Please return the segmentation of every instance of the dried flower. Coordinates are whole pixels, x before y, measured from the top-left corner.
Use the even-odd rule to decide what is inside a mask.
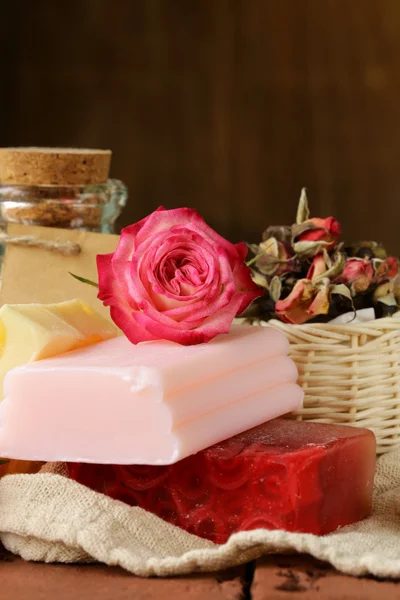
[[[375,259],[374,262],[375,271],[375,275],[377,282],[381,282],[388,278],[391,279],[397,277],[398,273],[398,259],[394,257],[388,257],[384,260]]]
[[[389,281],[381,284],[377,287],[376,288],[373,293],[373,299],[375,303],[390,294],[393,294],[394,288],[394,283],[393,281]]]
[[[385,248],[380,244],[374,241],[364,241],[351,244],[344,249],[348,257],[369,258],[378,258],[384,260],[387,256]]]
[[[390,280],[380,284],[374,291],[373,296],[373,301],[375,306],[377,317],[379,318],[392,315],[398,310],[397,306],[397,302],[395,294],[395,289],[394,280]]]
[[[296,219],[296,224],[301,224],[310,219],[310,212],[309,208],[306,188],[303,187],[300,195],[297,212]]]
[[[272,299],[275,303],[280,300],[280,299],[282,292],[282,283],[281,279],[277,276],[274,276],[271,281],[269,291],[270,295]]]
[[[400,305],[400,279],[398,258],[387,256],[386,249],[375,241],[365,241],[345,246],[340,242],[341,228],[339,222],[332,216],[324,218],[310,218],[306,189],[302,188],[295,224],[291,226],[268,227],[264,232],[261,245],[249,246],[255,255],[252,261],[254,282],[264,288],[264,296],[256,300],[251,309],[252,315],[267,320],[274,317],[289,323],[304,323],[310,320],[323,322],[351,310],[374,308],[377,317],[393,314]]]
[[[351,258],[347,259],[342,273],[338,279],[338,283],[343,283],[349,286],[353,297],[358,293],[366,292],[372,283],[374,275],[374,269],[369,259]]]
[[[319,253],[324,249],[329,250],[335,246],[341,234],[341,228],[339,222],[333,217],[328,217],[324,219],[318,218],[311,218],[301,224],[293,225],[292,230],[293,250],[298,254],[311,257]]]
[[[290,269],[289,264],[292,254],[288,245],[279,241],[276,238],[272,237],[262,242],[258,247],[257,252],[258,257],[255,262],[257,268],[263,275],[279,275]]]
[[[315,256],[312,261],[311,265],[307,273],[306,279],[313,280],[320,277],[325,274],[328,269],[326,262],[326,256],[322,253]]]
[[[396,275],[398,276],[393,280],[393,292],[397,302],[400,306],[400,275]]]
[[[273,236],[277,240],[284,243],[291,244],[292,230],[291,226],[271,226],[266,229],[262,235],[262,241],[265,241]]]
[[[342,272],[345,261],[345,256],[339,251],[332,256],[331,257],[325,249],[322,253],[315,256],[312,261],[306,277],[314,282],[326,278],[333,279]]]
[[[255,270],[252,270],[251,275],[252,281],[257,285],[267,290],[269,289],[269,282],[268,277]]]
[[[301,324],[319,315],[326,315],[329,311],[329,280],[327,279],[316,285],[308,279],[302,279],[297,281],[288,297],[275,303],[275,310],[278,317],[285,322],[296,324]]]

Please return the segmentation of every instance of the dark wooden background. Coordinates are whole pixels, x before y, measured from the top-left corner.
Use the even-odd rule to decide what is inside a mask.
[[[293,221],[301,185],[308,185],[313,214],[323,216],[334,214],[342,221],[347,238],[377,238],[386,242],[392,252],[400,251],[400,0],[0,0],[0,145],[45,145],[109,147],[114,151],[113,176],[123,179],[130,187],[130,202],[121,224],[137,220],[161,204],[170,207],[186,205],[198,208],[215,228],[232,239],[256,240],[266,225]]]

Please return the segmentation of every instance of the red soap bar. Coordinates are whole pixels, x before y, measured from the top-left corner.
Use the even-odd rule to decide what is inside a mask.
[[[101,465],[69,463],[70,477],[93,489],[134,506],[139,506],[190,532],[218,543],[224,543],[233,532],[260,528],[312,533],[322,535],[366,517],[370,514],[375,464],[375,437],[369,430],[334,425],[276,419],[193,455],[171,466],[145,466]]]

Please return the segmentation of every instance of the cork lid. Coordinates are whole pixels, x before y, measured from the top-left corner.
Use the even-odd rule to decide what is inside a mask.
[[[51,185],[62,185],[60,186],[99,184],[106,183],[108,178],[112,154],[110,150],[67,148],[14,147],[16,148],[0,148],[0,184]]]

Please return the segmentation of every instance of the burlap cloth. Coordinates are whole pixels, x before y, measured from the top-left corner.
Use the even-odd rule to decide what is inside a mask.
[[[352,575],[371,574],[375,576],[395,578],[400,577],[400,450],[379,458],[375,484],[373,515],[368,519],[323,537],[279,531],[254,530],[233,535],[226,544],[218,546],[188,533],[139,508],[133,508],[95,492],[67,478],[61,466],[46,465],[44,472],[34,475],[7,475],[0,480],[0,538],[6,548],[27,560],[51,562],[87,562],[98,561],[111,565],[118,565],[139,576],[162,576],[183,574],[198,571],[212,571],[243,563],[267,553],[295,551],[311,554],[315,557],[329,562],[339,570]]]

